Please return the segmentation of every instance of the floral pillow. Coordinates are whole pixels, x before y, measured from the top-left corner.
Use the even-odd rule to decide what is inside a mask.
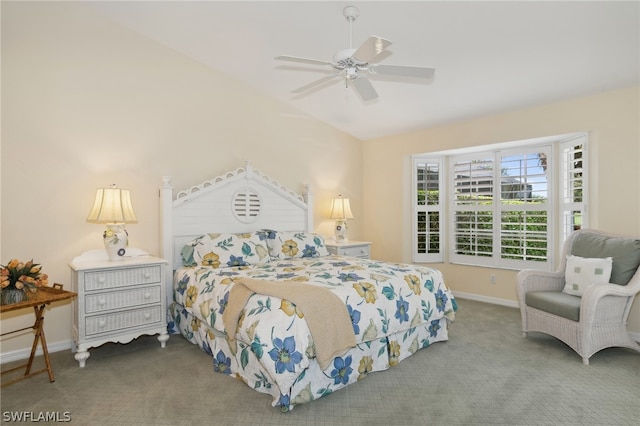
[[[267,243],[269,254],[272,259],[288,259],[308,257],[313,257],[328,256],[329,253],[325,245],[323,237],[317,234],[302,232],[287,232],[283,231],[263,230],[262,234]]]
[[[212,233],[203,235],[186,244],[183,248],[181,253],[184,266],[206,266],[214,268],[219,268],[252,265],[270,261],[266,242],[256,233],[234,234],[226,233],[220,234]]]

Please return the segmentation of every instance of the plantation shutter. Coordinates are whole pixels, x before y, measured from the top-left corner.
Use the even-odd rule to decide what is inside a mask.
[[[444,193],[443,189],[442,158],[426,158],[416,157],[414,161],[413,171],[414,175],[413,180],[414,184],[413,193],[413,227],[414,231],[413,242],[413,262],[440,262],[444,260],[442,245],[443,240],[441,223]]]
[[[551,165],[549,146],[541,146],[535,148],[498,151],[467,156],[455,156],[451,158],[451,192],[453,196],[451,207],[453,218],[451,229],[451,262],[456,263],[520,269],[531,267],[549,269],[550,219],[551,219],[548,176]]]
[[[495,252],[500,254],[496,262],[497,266],[520,268],[530,267],[529,262],[547,263],[548,259],[551,215],[549,199],[550,191],[548,176],[551,169],[550,147],[544,146],[528,150],[517,150],[498,152],[500,167],[500,188],[499,219],[500,223],[498,245]]]
[[[499,268],[552,270],[556,256],[565,238],[573,231],[587,226],[588,166],[588,133],[574,133],[489,145],[481,147],[450,150],[414,156],[412,166],[412,224],[413,262],[447,261],[452,263]]]
[[[494,225],[494,167],[495,161],[492,155],[486,153],[481,155],[457,157],[452,157],[450,165],[451,175],[451,185],[453,221],[450,232],[452,244],[451,262],[482,264],[490,264],[493,251]]]
[[[586,154],[586,149],[587,137],[585,135],[565,141],[560,144],[560,171],[561,189],[560,208],[562,216],[562,231],[563,241],[572,232],[587,226],[587,222],[585,200],[586,189],[585,168],[587,163]]]

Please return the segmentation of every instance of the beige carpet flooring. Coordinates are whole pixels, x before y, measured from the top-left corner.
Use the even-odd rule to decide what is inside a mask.
[[[640,425],[640,354],[624,349],[610,348],[593,355],[590,366],[583,366],[580,357],[562,343],[546,335],[533,333],[526,340],[521,336],[519,310],[459,299],[459,311],[450,331],[450,341],[432,345],[387,371],[373,374],[361,382],[283,414],[271,406],[271,397],[258,393],[237,380],[213,372],[211,357],[178,335],[171,336],[166,349],[161,349],[155,337],[145,336],[126,345],[108,344],[93,349],[84,369],[79,368],[70,351],[57,352],[51,356],[56,380],[51,384],[45,373],[1,389],[2,424],[18,413],[28,413],[31,418],[58,413],[60,419],[68,413],[72,424],[85,425],[445,425]]]

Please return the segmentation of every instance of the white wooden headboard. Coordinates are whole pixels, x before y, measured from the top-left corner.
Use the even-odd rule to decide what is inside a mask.
[[[169,176],[163,177],[160,190],[161,230],[161,256],[169,262],[167,277],[167,297],[172,298],[172,287],[173,271],[181,266],[181,251],[184,244],[198,236],[208,233],[217,232],[221,233],[228,232],[236,233],[249,232],[265,228],[286,231],[313,231],[313,212],[312,195],[308,185],[304,185],[304,192],[300,194],[290,190],[271,178],[254,169],[247,161],[245,166],[177,193],[174,198]]]

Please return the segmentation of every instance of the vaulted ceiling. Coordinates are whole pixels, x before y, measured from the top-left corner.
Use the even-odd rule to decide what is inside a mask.
[[[96,11],[126,27],[247,84],[268,95],[288,103],[305,113],[364,140],[472,118],[640,84],[640,1],[495,2],[473,1],[375,1],[339,2],[325,1],[247,2],[194,1],[152,2],[87,2]],[[380,63],[436,68],[433,80],[371,76],[370,80],[379,94],[379,99],[365,102],[339,78],[301,96],[293,95],[291,91],[327,75],[324,67],[275,61],[274,57],[283,54],[330,61],[336,52],[349,47],[349,24],[343,16],[343,8],[352,5],[358,7],[360,15],[353,25],[353,47],[357,47],[371,35],[385,37],[393,43],[382,56]]]

